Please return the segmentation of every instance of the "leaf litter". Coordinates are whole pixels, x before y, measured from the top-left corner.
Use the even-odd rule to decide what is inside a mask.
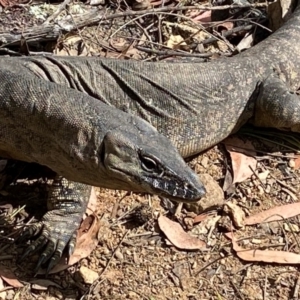
[[[249,140],[243,141],[237,137],[233,136],[226,139],[224,142],[226,149],[229,152],[231,159],[233,174],[233,180],[232,184],[238,183],[243,181],[249,178],[253,175],[253,170],[256,170],[257,161],[254,157],[256,154],[254,147]]]
[[[77,253],[79,258],[86,257],[87,253],[94,249],[94,245],[98,244],[98,250],[92,252],[101,253],[101,258],[95,257],[92,253],[90,261],[83,259],[81,263],[86,264],[91,264],[92,260],[96,260],[100,271],[111,262],[110,266],[110,274],[112,274],[111,283],[103,282],[99,281],[100,290],[94,289],[93,293],[101,298],[105,299],[113,297],[112,295],[120,295],[120,291],[129,298],[136,299],[142,298],[137,294],[134,295],[133,290],[138,290],[144,297],[162,299],[184,299],[193,293],[201,299],[208,299],[215,296],[220,298],[225,296],[221,295],[224,288],[223,281],[221,285],[217,280],[219,273],[226,281],[226,273],[222,273],[222,268],[223,264],[229,269],[231,266],[228,261],[232,263],[229,258],[224,257],[225,265],[223,261],[216,269],[207,267],[202,267],[206,261],[213,262],[216,258],[216,254],[223,253],[223,249],[216,240],[215,245],[211,252],[204,256],[199,254],[195,259],[187,253],[182,254],[178,250],[174,256],[173,250],[163,248],[151,243],[147,245],[138,246],[128,239],[120,247],[119,251],[122,255],[115,258],[111,258],[110,253],[116,246],[118,237],[123,236],[122,227],[122,223],[112,229],[113,234],[104,234],[99,238],[96,233],[98,230],[98,222],[90,212],[90,216],[86,218],[78,235],[78,247],[83,246]],[[282,193],[282,190],[272,182],[272,188],[268,195],[264,190],[261,195],[254,192],[257,186],[252,184],[251,177],[259,162],[251,160],[251,164],[249,164],[249,158],[253,158],[256,154],[250,153],[242,153],[243,155],[237,153],[241,150],[236,148],[228,149],[233,163],[233,177],[232,184],[239,183],[233,193],[233,197],[239,198],[230,207],[230,213],[236,227],[240,227],[243,211],[248,216],[252,208],[261,210],[266,203],[270,205],[270,199],[273,201],[271,205],[291,201],[291,197],[286,193]],[[167,237],[179,249],[187,250],[199,247],[206,246],[206,243],[187,234],[179,224],[168,219],[159,217],[158,222]],[[171,279],[164,274],[172,265],[171,261],[176,259],[180,262],[183,259],[186,263],[188,272],[193,273],[184,289],[174,284],[175,278]],[[198,172],[207,172],[219,182],[223,179],[224,175],[220,166],[224,162],[217,148],[208,151],[210,166],[202,169],[199,163],[194,163]],[[80,40],[86,47],[90,47],[92,54],[99,53],[113,57],[114,55],[119,56],[118,51],[123,51],[122,44],[109,42],[108,45],[114,46],[107,50],[103,50],[99,51],[93,47],[87,43],[87,39],[83,31],[80,34]],[[191,40],[187,40],[184,33],[177,34],[174,26],[164,40],[164,46],[166,46],[168,39],[174,40],[170,47],[176,50],[176,43],[182,43],[182,39],[174,36],[178,35],[188,42],[187,47],[182,47],[187,51],[193,51]],[[120,199],[120,193],[113,191],[106,191],[102,192],[103,200],[101,200],[103,213],[112,209],[110,205]],[[283,205],[278,211],[274,210],[266,214],[267,210],[265,210],[263,216],[259,217],[256,215],[256,224],[263,222],[261,220],[275,214],[288,217],[288,215],[293,216],[293,213],[285,213],[286,208]],[[241,287],[240,292],[245,299],[251,294],[246,290],[251,285],[243,285],[244,278],[246,283],[249,279],[246,274],[241,281],[238,273],[234,273],[234,282],[241,282]],[[195,23],[211,22],[211,12],[208,11],[201,14],[196,14],[190,18]],[[193,281],[197,279],[198,271],[203,276],[208,277],[212,274],[214,281],[214,287],[212,290],[210,285],[206,285],[206,281],[201,282]],[[126,211],[133,201],[141,201],[140,197],[131,195],[124,200],[125,204],[122,208]],[[270,172],[282,180],[289,180],[281,177],[281,175],[273,171],[278,166],[269,159]],[[240,254],[241,259],[250,259],[257,258],[257,251],[263,250],[249,250],[247,257]],[[285,290],[281,287],[279,292],[273,285],[268,291],[271,299],[276,299],[274,294],[281,293]],[[257,175],[262,177],[259,179],[268,183],[268,174],[265,169]],[[150,288],[148,283],[152,280],[152,276],[158,276],[163,275],[154,282],[158,285],[156,290],[154,283]],[[201,36],[201,43],[210,37],[202,30],[198,35],[197,38]],[[224,22],[223,25],[219,26],[219,31],[226,26],[229,31],[233,23]],[[233,249],[239,252],[243,252],[242,248],[233,240]],[[216,231],[208,229],[207,234],[210,238],[215,236]],[[68,53],[80,53],[79,49],[75,49],[71,51],[65,51],[64,55],[68,55]],[[235,146],[248,147],[248,144],[238,141]],[[270,262],[274,261],[274,254],[269,252],[264,252],[259,259],[267,253],[271,255]],[[197,222],[203,223],[209,219],[199,216]],[[149,202],[155,206],[158,202],[153,196]],[[118,261],[118,257],[122,257],[122,261],[125,261],[124,266]],[[252,299],[259,299],[261,295],[255,296],[251,293]],[[210,48],[216,51],[218,45],[217,43]],[[233,287],[229,284],[225,290],[230,291]],[[251,281],[253,287],[257,287],[256,281]],[[50,282],[44,282],[44,286],[51,286]],[[236,269],[238,265],[237,261],[231,270]],[[151,1],[144,1],[147,8]],[[189,28],[182,21],[182,28]],[[140,52],[133,48],[135,56]],[[292,284],[288,281],[288,286],[292,291]],[[155,5],[160,5],[160,1],[151,3]],[[228,292],[227,298],[229,299],[233,295]],[[276,189],[279,191],[276,195],[272,189]],[[221,52],[228,50],[228,47],[224,47]],[[85,49],[84,53],[90,55],[89,51]],[[247,184],[252,193],[248,193],[247,188]],[[127,278],[130,278],[130,285],[123,284],[129,282]],[[137,235],[142,233],[138,227]],[[85,239],[88,244],[93,244],[90,246],[84,243]],[[79,293],[83,293],[83,289],[79,289]],[[251,222],[247,217],[245,222]],[[143,35],[148,36],[147,30]],[[295,159],[295,166],[297,166],[297,159]],[[135,257],[132,263],[131,256]],[[199,31],[196,27],[194,33]],[[279,300],[286,299],[282,296]],[[197,264],[201,264],[200,270]],[[176,268],[179,263],[175,263]],[[139,260],[135,259],[137,255]],[[159,285],[159,279],[162,285]],[[140,261],[142,263],[134,263]],[[130,290],[126,290],[127,286]],[[177,269],[173,267],[172,270]]]
[[[171,220],[164,216],[160,216],[158,219],[158,224],[160,228],[166,236],[171,243],[179,249],[192,250],[202,249],[206,247],[206,243],[202,241],[197,238],[190,235],[184,231],[180,224]]]
[[[245,249],[239,246],[233,234],[230,233],[226,235],[227,238],[231,239],[232,243],[233,249],[238,257],[244,261],[253,262],[275,263],[282,264],[287,264],[291,265],[296,264],[300,264],[300,254],[290,252],[286,251],[265,250],[255,249]]]
[[[300,202],[296,202],[298,203],[293,203],[285,205],[278,206],[256,214],[248,217],[244,220],[244,224],[247,225],[252,225],[259,224],[265,222],[281,221],[290,218],[294,217],[300,214]]]

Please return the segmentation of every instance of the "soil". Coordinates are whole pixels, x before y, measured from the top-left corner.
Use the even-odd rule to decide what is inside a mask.
[[[1,223],[0,258],[0,299],[96,299],[199,300],[222,299],[234,300],[299,299],[299,269],[297,265],[241,261],[233,249],[231,241],[223,234],[232,230],[243,248],[278,250],[299,253],[299,218],[295,217],[288,220],[238,228],[232,225],[233,219],[224,208],[224,203],[234,203],[248,216],[275,206],[297,202],[300,184],[296,151],[287,151],[284,146],[275,149],[258,139],[253,141],[256,150],[262,149],[256,156],[257,166],[252,177],[232,185],[224,194],[223,204],[203,213],[204,222],[192,224],[196,214],[158,197],[96,188],[97,202],[96,214],[99,218],[100,228],[97,238],[97,246],[91,254],[66,270],[47,276],[33,274],[34,265],[39,258],[38,254],[20,262],[15,262],[27,245],[15,245],[7,234],[8,223]],[[24,41],[20,44],[9,45],[2,41],[0,53],[12,55],[50,52],[59,55],[95,55],[123,59],[127,58],[152,61],[170,59],[188,59],[176,54],[194,54],[194,58],[203,61],[217,58],[221,55],[235,55],[236,46],[246,33],[242,31],[228,39],[204,45],[198,42],[207,37],[205,31],[199,31],[201,17],[193,10],[175,12],[136,17],[117,18],[100,25],[85,26],[71,33],[65,33],[57,39],[44,39],[39,42]],[[15,208],[23,208],[9,221],[14,228],[22,226],[33,216],[38,219],[46,209],[44,185],[42,179],[32,184],[21,182],[21,187],[13,186],[1,193],[0,204],[9,203]],[[42,3],[16,3],[13,8],[2,2],[3,7],[0,13],[0,38],[3,31],[12,33],[43,25],[61,3],[48,4]],[[190,166],[199,174],[209,173],[222,189],[232,171],[230,157],[222,143],[189,161]],[[186,231],[197,236],[207,244],[205,249],[189,251],[176,248],[160,230],[157,220],[161,214],[180,223]],[[98,9],[107,15],[133,8],[173,7],[179,4],[175,1],[161,2],[142,1],[131,3],[125,2],[99,3]],[[54,21],[60,20],[79,12],[83,14],[96,9],[92,3],[78,3],[69,4]],[[270,172],[264,180],[258,179],[256,175],[266,171]],[[216,23],[207,22],[206,30],[216,29]],[[4,213],[14,208],[0,206],[0,210]],[[136,46],[152,49],[149,54]],[[241,26],[241,21],[235,21],[234,26]],[[210,58],[202,58],[206,53],[211,53]],[[23,287],[15,287],[19,281],[23,283]],[[231,25],[223,23],[223,27],[229,29]],[[193,5],[196,3],[180,3],[184,5]]]

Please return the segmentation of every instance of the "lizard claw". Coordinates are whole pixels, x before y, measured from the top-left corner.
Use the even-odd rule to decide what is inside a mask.
[[[31,238],[31,237],[36,235],[37,233],[41,231],[42,224],[41,223],[37,223],[33,225],[28,226],[15,238],[15,243],[17,244],[21,244],[25,242]]]
[[[46,272],[46,276],[48,276],[49,273],[54,266],[58,263],[62,256],[62,252],[63,252],[64,248],[63,243],[62,246],[62,251],[59,250],[58,249],[59,245],[55,251],[53,252],[54,246],[50,241],[45,250],[41,255],[40,259],[39,259],[34,271],[36,273],[38,272],[39,268],[43,265],[48,261]]]
[[[43,265],[49,260],[46,271],[46,276],[48,275],[51,270],[60,260],[65,247],[66,246],[64,242],[60,241],[59,240],[56,246],[53,241],[49,241],[46,248],[39,259],[34,271],[36,273],[38,272],[39,268]]]
[[[36,275],[39,269],[46,260],[46,255],[43,253],[39,259],[34,270],[34,272]],[[48,275],[48,272],[47,273],[46,275]],[[46,270],[48,271],[48,269]]]
[[[76,231],[79,226],[81,218],[81,214],[74,214],[62,216],[51,211],[51,212],[46,213],[41,222],[26,228],[19,238],[17,238],[17,243],[19,244],[39,234],[38,238],[29,246],[27,248],[18,260],[19,263],[29,256],[33,255],[43,248],[44,248],[38,261],[34,271],[36,273],[41,266],[47,266],[46,274],[48,274],[53,267],[58,263],[62,256],[64,250],[67,246],[68,253],[70,256],[73,252],[75,247],[76,237]]]
[[[74,232],[74,233],[70,240],[68,244],[68,257],[70,257],[74,252],[76,243],[77,233],[78,232]]]
[[[25,259],[29,256],[34,254],[38,252],[42,247],[46,245],[47,241],[47,239],[45,237],[41,236],[41,237],[28,247],[26,249],[23,253],[22,256],[18,259],[18,263],[22,262]],[[24,235],[27,236],[29,235]]]
[[[47,276],[53,267],[57,265],[60,260],[62,256],[62,252],[56,250],[54,254],[51,258],[48,264],[46,272],[46,276]]]

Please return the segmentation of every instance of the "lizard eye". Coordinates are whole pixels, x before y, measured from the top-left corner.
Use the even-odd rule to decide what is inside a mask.
[[[154,160],[150,158],[145,156],[141,156],[141,163],[142,167],[145,171],[152,172],[157,170],[157,164]]]

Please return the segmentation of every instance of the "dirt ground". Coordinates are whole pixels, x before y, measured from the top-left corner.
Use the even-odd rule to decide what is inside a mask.
[[[0,222],[0,299],[84,299],[211,300],[236,300],[299,299],[299,269],[296,263],[276,263],[276,258],[270,262],[242,260],[225,234],[232,232],[242,248],[249,249],[285,251],[299,253],[298,235],[300,228],[298,216],[282,221],[240,227],[237,218],[241,215],[250,216],[270,208],[297,202],[300,186],[299,158],[297,154],[299,136],[290,151],[286,146],[275,147],[261,138],[250,140],[257,152],[254,156],[256,163],[251,176],[239,183],[232,184],[232,177],[239,172],[232,164],[233,158],[225,149],[224,144],[219,144],[190,161],[190,166],[199,174],[209,174],[223,193],[211,196],[207,202],[217,204],[206,212],[192,212],[185,207],[181,208],[160,197],[95,188],[97,199],[96,214],[99,219],[100,230],[96,235],[96,246],[91,254],[66,270],[47,276],[33,274],[34,265],[40,256],[36,255],[19,263],[15,262],[27,245],[16,246],[7,234],[7,223]],[[23,3],[0,0],[0,54],[7,55],[30,54],[50,52],[59,55],[95,55],[122,59],[127,58],[151,61],[171,59],[206,61],[223,55],[230,56],[236,53],[241,40],[247,44],[243,38],[246,32],[254,29],[248,24],[260,23],[265,25],[265,18],[257,13],[257,9],[235,12],[235,20],[219,12],[213,17],[207,13],[203,16],[194,7],[183,11],[173,9],[181,5],[191,6],[204,3],[165,1],[155,1],[118,2],[106,3],[98,1],[66,3]],[[10,220],[13,227],[20,226],[33,216],[38,219],[45,210],[45,190],[39,181],[32,185],[23,184],[21,189],[12,188],[0,193],[0,211],[7,222],[7,211],[22,207]],[[199,250],[186,250],[175,247],[161,230],[157,220],[162,214],[182,225],[185,231],[205,242],[206,246]],[[65,24],[71,18],[78,26],[71,32],[64,31],[57,36],[49,33],[53,27],[49,26],[43,32],[44,24],[53,24],[53,17],[55,24]],[[100,23],[82,17],[90,14],[109,16],[131,10],[132,15],[109,19]],[[255,42],[263,39],[266,34],[259,26],[255,30]],[[220,32],[241,28],[226,38],[220,38]],[[11,35],[22,32],[21,43],[10,40]],[[158,10],[154,14],[139,13],[153,7]],[[62,8],[60,13],[54,18],[57,7]],[[205,22],[205,27],[213,36],[203,29],[201,22]],[[211,43],[202,42],[210,36]],[[2,205],[10,203],[14,208]],[[271,253],[265,252],[269,259]]]

